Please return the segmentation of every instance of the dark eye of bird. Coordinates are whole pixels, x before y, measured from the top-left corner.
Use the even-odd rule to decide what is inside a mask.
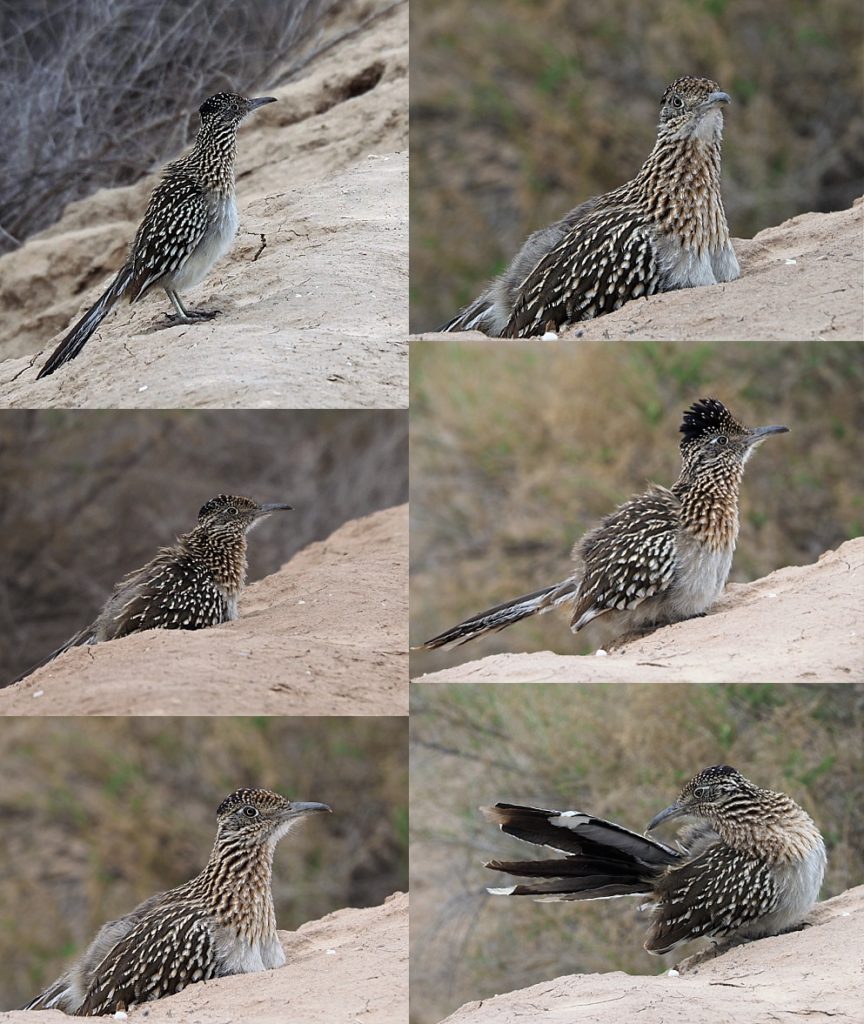
[[[230,516],[234,516],[237,515],[237,509],[234,507],[228,507],[226,510],[226,514]]]
[[[725,445],[727,442],[727,437],[722,435],[721,435],[716,438],[717,443],[721,445]]]
[[[248,817],[255,817],[259,814],[256,808],[250,806],[246,806],[242,812]]]
[[[672,99],[673,106],[677,108],[682,108],[684,105],[684,100],[679,96],[675,95]]]

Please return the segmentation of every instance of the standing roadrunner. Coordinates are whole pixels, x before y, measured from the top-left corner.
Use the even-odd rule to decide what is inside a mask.
[[[152,193],[143,221],[130,248],[129,258],[97,303],[78,321],[39,372],[37,379],[44,378],[77,356],[95,330],[122,295],[135,302],[157,283],[165,290],[177,313],[172,322],[187,323],[212,319],[218,311],[186,310],[179,293],[201,282],[232,244],[238,226],[234,174],[237,126],[251,111],[276,100],[272,96],[253,99],[221,92],[207,99],[199,109],[202,124],[191,153],[165,166],[162,180]]]
[[[183,885],[145,900],[127,915],[103,926],[82,956],[65,974],[23,1009],[58,1009],[78,1017],[107,1014],[181,991],[189,984],[227,975],[256,972],[282,966],[286,959],[277,935],[271,885],[273,853],[278,842],[307,815],[332,811],[326,804],[293,802],[264,789],[239,789],[224,800],[217,810],[217,833],[209,861],[199,875]]]
[[[685,818],[696,819],[681,832],[676,849],[584,812],[547,810],[500,803],[482,812],[504,832],[526,842],[550,848],[565,855],[562,859],[513,862],[491,861],[485,867],[541,881],[487,890],[494,895],[535,896],[542,902],[599,899],[631,894],[649,896],[652,919],[644,946],[649,953],[664,954],[683,943],[703,936],[735,942],[773,935],[797,928],[816,901],[826,866],[826,851],[820,832],[810,816],[788,796],[760,788],[727,765],[706,768],[686,784],[677,801],[654,817],[645,831],[650,833],[663,822]]]
[[[731,98],[709,79],[683,76],[669,85],[662,97],[657,139],[654,148],[635,178],[609,193],[583,202],[558,222],[529,236],[507,270],[478,298],[439,330],[446,331],[480,330],[491,336],[532,337],[611,312],[632,299],[672,290],[731,281],[739,277],[739,266],[730,239],[720,191],[722,108]]]
[[[702,398],[686,412],[680,429],[682,468],[678,479],[670,489],[656,485],[623,504],[577,543],[573,551],[576,570],[563,581],[489,609],[457,625],[421,645],[426,649],[454,646],[564,604],[572,607],[570,627],[574,633],[601,616],[607,642],[706,613],[721,594],[728,578],[738,533],[738,495],[745,464],[755,448],[768,436],[788,431],[786,426],[747,427],[736,421],[720,401]]]
[[[291,510],[291,505],[275,503],[260,504],[248,497],[217,495],[200,509],[196,528],[178,538],[173,546],[161,549],[155,558],[139,569],[130,573],[118,583],[96,620],[78,633],[27,674],[73,647],[98,643],[152,628],[195,630],[213,626],[238,618],[238,599],[245,584],[247,568],[247,532],[274,511]]]

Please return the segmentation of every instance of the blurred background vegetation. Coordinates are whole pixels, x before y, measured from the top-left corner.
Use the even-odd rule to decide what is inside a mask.
[[[271,518],[256,529],[249,542],[249,581],[275,571],[303,546],[326,537],[346,521],[407,501],[407,413],[403,411],[8,411],[0,419],[0,686],[48,654],[94,617],[119,578],[153,558],[158,549],[194,527],[200,507],[217,493],[249,495],[259,501],[285,501],[295,510]]]
[[[464,1003],[568,974],[621,970],[639,974],[658,974],[701,946],[693,944],[661,959],[641,950],[649,915],[639,911],[639,897],[577,904],[547,903],[487,896],[486,885],[505,885],[509,877],[483,868],[485,860],[531,858],[531,850],[484,821],[476,808],[501,800],[551,808],[584,810],[642,832],[653,815],[673,801],[685,780],[709,764],[730,763],[759,785],[788,793],[815,818],[828,847],[828,868],[821,895],[824,900],[864,881],[864,687],[857,685],[760,686],[732,685],[413,685],[411,711],[411,998],[413,1024],[431,1024]]]
[[[572,546],[597,521],[651,481],[670,486],[680,471],[679,430],[683,411],[698,398],[715,397],[727,403],[734,415],[749,425],[786,424],[791,433],[766,440],[749,462],[741,491],[741,530],[730,579],[749,582],[785,565],[814,563],[823,552],[864,531],[864,471],[859,453],[864,424],[864,347],[854,343],[578,343],[574,345],[453,341],[411,344],[411,597],[412,643],[417,644],[473,613],[567,577]],[[586,631],[574,638],[562,613],[551,612],[451,651],[413,652],[412,676],[500,651],[550,650],[581,654],[593,648]]]
[[[411,0],[411,293],[412,331],[432,330],[478,294],[485,282],[502,270],[530,232],[556,220],[577,203],[632,179],[653,146],[660,98],[667,84],[684,73],[715,78],[734,100],[727,111],[723,157],[724,201],[733,236],[746,237],[801,212],[843,210],[863,191],[864,155],[861,70],[863,13],[859,0],[750,0],[745,4],[721,0],[604,0],[598,3],[538,0]]]
[[[58,3],[54,0],[32,0],[0,5],[0,126],[4,143],[4,173],[0,182],[0,253],[10,251],[34,233],[56,221],[67,203],[90,194],[99,188],[130,184],[178,153],[198,130],[197,109],[207,96],[219,91],[258,94],[294,78],[312,57],[389,4],[389,0],[243,0],[225,4],[209,0],[90,0],[86,3]]]
[[[377,905],[395,890],[407,890],[407,720],[403,718],[103,718],[0,719],[0,814],[0,1010],[18,1006],[52,981],[89,941],[104,922],[125,913],[151,894],[184,883],[204,867],[215,836],[215,810],[226,795],[243,786],[264,786],[293,799],[328,802],[334,815],[309,821],[278,845],[274,863],[273,891],[278,928],[290,930],[339,908]]]

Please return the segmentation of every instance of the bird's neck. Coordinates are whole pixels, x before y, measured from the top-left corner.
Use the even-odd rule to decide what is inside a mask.
[[[268,842],[249,846],[227,845],[217,839],[206,867],[196,881],[208,895],[213,912],[222,924],[236,930],[241,937],[252,943],[275,934],[276,924],[272,895],[272,864],[274,848]]]
[[[232,195],[235,187],[236,126],[209,124],[201,127],[192,150],[186,160],[188,166],[195,169],[198,175],[204,178],[211,189],[227,196]]]
[[[667,138],[661,132],[649,157],[632,183],[640,208],[645,209],[663,234],[673,235],[683,246],[698,256],[715,251],[729,243],[729,233],[720,191],[721,144],[719,131],[707,139],[692,135],[686,138]]]
[[[732,848],[775,863],[800,860],[823,844],[821,835],[813,819],[789,797],[784,794],[764,790],[758,793],[758,809],[746,808],[743,814],[731,814],[726,811],[711,821],[711,825],[726,845]]]
[[[245,584],[247,569],[247,541],[245,532],[215,532],[210,528],[198,527],[180,540],[181,545],[206,567],[209,574],[216,584],[230,592],[239,592]]]
[[[734,550],[739,529],[738,502],[743,466],[736,462],[726,466],[715,466],[699,471],[685,465],[672,490],[681,503],[681,523],[683,528],[699,542],[716,551]]]

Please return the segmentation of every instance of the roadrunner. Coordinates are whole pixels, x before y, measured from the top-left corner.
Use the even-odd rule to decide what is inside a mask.
[[[685,412],[680,431],[681,473],[670,489],[654,485],[644,493],[627,501],[578,542],[573,551],[576,570],[561,582],[491,608],[455,626],[421,645],[426,649],[454,646],[559,606],[571,607],[570,628],[575,633],[598,618],[607,642],[705,613],[721,595],[729,574],[738,533],[738,497],[744,466],[754,449],[770,435],[788,431],[787,426],[746,427],[733,418],[725,406],[715,399],[701,399]]]
[[[494,895],[531,896],[543,901],[600,899],[630,894],[648,896],[651,918],[644,949],[660,955],[701,936],[737,942],[782,933],[800,925],[818,897],[826,865],[826,851],[820,832],[810,816],[787,795],[758,787],[728,765],[705,768],[685,785],[677,801],[650,820],[646,833],[671,820],[691,819],[674,848],[583,812],[547,810],[500,803],[481,811],[507,835],[563,853],[564,858],[516,862],[490,861],[486,868],[540,881],[487,890]]]
[[[483,294],[439,330],[446,331],[480,330],[491,336],[514,337],[536,336],[614,311],[630,300],[666,291],[730,281],[739,277],[739,266],[729,236],[720,190],[722,107],[731,101],[713,80],[683,76],[668,86],[662,98],[657,138],[653,150],[635,178],[607,194],[584,201],[555,224],[531,234],[506,271],[489,286]]]
[[[141,568],[130,573],[118,583],[96,619],[27,673],[52,660],[72,647],[95,644],[152,628],[196,630],[216,625],[238,618],[238,600],[246,581],[247,532],[274,511],[291,510],[292,506],[278,503],[260,504],[249,497],[218,495],[206,503],[199,511],[197,524],[192,531],[179,537],[173,546],[161,549],[155,558]]]
[[[189,984],[227,975],[256,972],[283,966],[286,958],[277,935],[271,887],[273,853],[278,842],[306,816],[332,810],[327,804],[294,802],[265,789],[239,789],[224,800],[217,810],[217,835],[207,866],[192,880],[172,890],[152,896],[123,917],[105,924],[79,960],[63,975],[23,1009],[58,1009],[78,1017],[107,1014],[179,992]]]
[[[124,296],[134,303],[156,285],[163,287],[177,312],[172,322],[189,323],[212,319],[218,311],[187,310],[179,293],[201,282],[232,244],[238,226],[234,173],[237,126],[251,111],[276,100],[272,96],[253,99],[221,92],[207,99],[199,109],[201,124],[192,152],[164,167],[162,180],[152,193],[144,218],[130,247],[129,258],[97,303],[76,323],[39,372],[37,379],[44,378],[78,355],[94,331],[120,298]]]

